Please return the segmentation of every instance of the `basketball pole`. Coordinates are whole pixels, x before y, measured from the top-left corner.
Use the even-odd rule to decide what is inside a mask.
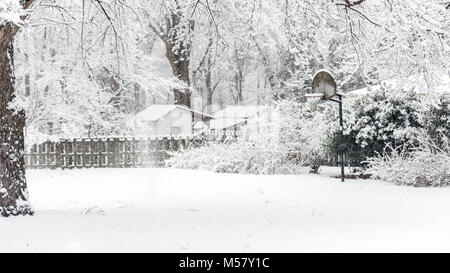
[[[339,140],[339,148],[341,167],[341,182],[345,182],[344,163],[344,153],[343,134],[343,116],[342,95],[338,94],[337,93],[338,99],[339,100],[336,100],[331,98],[328,100],[339,103],[339,121],[340,125]]]
[[[340,95],[338,95],[339,103],[339,110],[340,128],[340,152],[341,170],[341,181],[344,182],[344,156],[343,137],[343,115],[342,96]]]
[[[341,165],[341,181],[344,182],[345,180],[344,165],[344,155],[343,132],[343,95],[336,92],[337,86],[335,81],[331,73],[323,69],[316,72],[313,78],[311,89],[312,89],[312,94],[305,94],[306,98],[321,97],[321,99],[329,100],[335,102],[339,103],[339,121],[340,125],[339,140],[339,149]],[[338,99],[333,99],[334,95],[338,97]]]

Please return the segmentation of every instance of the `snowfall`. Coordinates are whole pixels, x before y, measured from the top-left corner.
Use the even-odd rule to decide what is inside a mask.
[[[327,168],[319,175],[286,175],[268,176],[221,174],[203,171],[168,169],[135,168],[129,169],[41,170],[28,170],[27,175],[31,201],[35,209],[35,216],[0,218],[0,252],[227,252],[423,252],[450,251],[450,188],[418,188],[394,185],[382,181],[368,180],[349,180],[343,183],[332,177],[339,170]]]

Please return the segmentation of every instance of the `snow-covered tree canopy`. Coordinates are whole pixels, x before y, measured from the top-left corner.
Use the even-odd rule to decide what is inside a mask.
[[[142,31],[142,23],[134,8],[121,4],[116,1],[60,1],[56,4],[51,1],[42,0],[34,6],[27,23],[16,37],[15,54],[18,100],[22,100],[27,112],[27,136],[34,135],[33,142],[49,135],[60,137],[90,136],[127,133],[121,130],[128,116],[132,114],[156,98],[166,99],[171,87],[180,85],[171,76],[159,72],[159,59],[147,54],[151,41],[146,40],[148,34]]]
[[[444,74],[448,75],[450,60],[450,23],[448,3],[444,1],[345,1],[307,0],[303,1],[267,0],[182,1],[164,0],[141,1],[133,0],[124,2],[112,0],[60,1],[41,0],[34,3],[31,10],[23,10],[20,1],[9,0],[0,2],[0,20],[22,24],[21,15],[28,14],[26,23],[16,38],[16,65],[17,89],[27,108],[27,120],[31,130],[48,131],[70,135],[75,131],[81,134],[104,134],[123,130],[121,125],[130,116],[152,103],[173,103],[173,89],[188,90],[192,106],[201,111],[211,111],[210,105],[269,103],[274,98],[292,97],[299,98],[308,91],[315,71],[324,68],[334,72],[340,90],[346,91],[392,79],[432,92]],[[81,132],[74,129],[81,126],[87,129]],[[65,125],[75,121],[74,126]]]
[[[2,26],[7,23],[11,23],[20,24],[22,20],[21,19],[21,15],[22,17],[25,13],[24,9],[23,11],[23,6],[20,4],[18,0],[2,0],[0,3],[0,26]]]
[[[358,55],[359,63],[367,80],[372,82],[389,78],[394,78],[405,81],[414,81],[421,85],[431,87],[438,83],[437,75],[448,73],[450,66],[450,15],[448,3],[441,1],[412,0],[410,1],[366,1],[357,6],[341,6],[347,18],[347,33],[351,39],[351,43]]]

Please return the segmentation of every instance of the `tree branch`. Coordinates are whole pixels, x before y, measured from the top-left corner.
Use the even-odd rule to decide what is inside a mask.
[[[164,42],[166,42],[167,37],[167,33],[165,33],[163,29],[160,26],[159,28],[155,26],[154,26],[150,21],[149,26],[158,37]]]
[[[344,0],[346,6],[349,7],[358,5],[362,4],[365,0],[350,1],[351,0]]]
[[[192,75],[193,79],[204,64],[207,56],[209,53],[211,47],[213,43],[213,40],[211,36],[209,39],[209,42],[206,49],[204,54],[197,68],[193,71]]]

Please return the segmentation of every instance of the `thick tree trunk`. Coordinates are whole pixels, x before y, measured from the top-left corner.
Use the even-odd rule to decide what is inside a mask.
[[[13,47],[14,36],[17,31],[16,26],[9,24],[0,27],[0,215],[4,216],[33,214],[33,210],[28,201],[28,195],[25,174],[24,147],[24,140],[25,114],[24,110],[19,110],[9,107],[15,96],[13,60],[13,56],[14,52]]]
[[[190,85],[189,72],[189,62],[187,61],[177,61],[183,64],[182,65],[178,65],[174,62],[173,66],[172,64],[173,69],[173,73],[176,77],[184,82],[189,86]],[[190,93],[189,89],[174,89],[174,104],[179,105],[184,105],[190,108],[191,105],[190,100]]]
[[[190,85],[189,68],[190,49],[190,45],[185,46],[184,42],[177,42],[179,43],[177,52],[174,52],[175,42],[169,39],[166,43],[166,55],[171,65],[174,76],[180,80],[184,82],[189,86]],[[178,89],[174,89],[174,104],[179,105],[184,105],[190,108],[190,91],[187,89],[182,90]]]
[[[182,10],[177,0],[175,9],[166,17],[165,22],[166,27],[164,30],[162,27],[151,24],[149,26],[164,43],[166,48],[166,56],[171,66],[174,76],[186,83],[187,87],[190,85],[190,71],[189,71],[191,47],[191,42],[190,38],[186,38],[186,30],[192,32],[194,29],[195,21],[191,20],[188,22],[182,22],[183,17]],[[180,105],[184,105],[190,108],[191,103],[190,102],[191,93],[188,87],[184,89],[174,89],[174,104]]]
[[[171,14],[170,18],[166,18],[166,32],[165,37],[166,55],[172,67],[173,75],[183,82],[188,86],[190,85],[190,73],[189,69],[190,61],[191,40],[185,40],[180,33],[181,21],[182,15],[178,11]],[[174,104],[179,105],[184,105],[190,108],[191,105],[190,100],[190,90],[187,88],[182,90],[174,89]],[[191,32],[194,30],[194,21],[190,21],[188,26]]]

